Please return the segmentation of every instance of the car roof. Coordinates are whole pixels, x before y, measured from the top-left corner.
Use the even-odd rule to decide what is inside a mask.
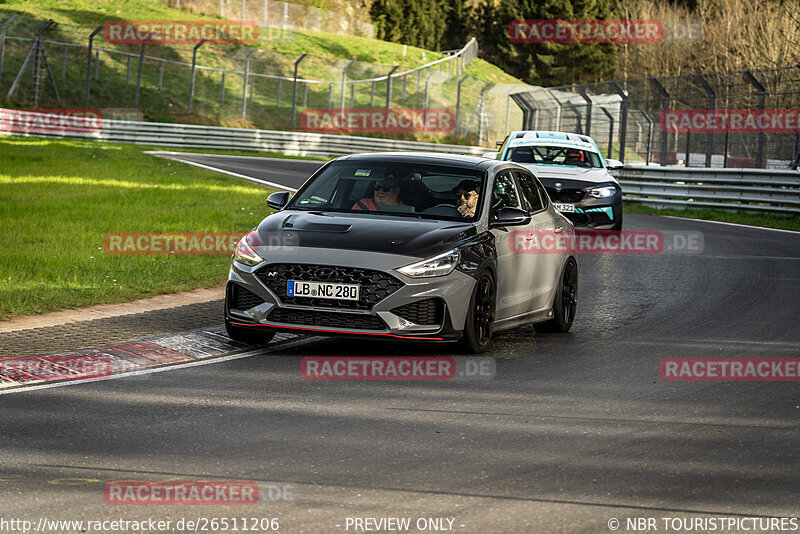
[[[562,146],[584,150],[588,150],[599,153],[599,149],[594,141],[591,137],[581,134],[563,132],[545,131],[516,131],[510,133],[509,146],[519,146],[523,145],[532,146]]]
[[[474,156],[461,154],[451,154],[416,152],[378,152],[374,153],[366,153],[346,155],[336,159],[335,161],[351,161],[355,162],[365,160],[372,160],[379,159],[383,162],[390,163],[410,163],[447,165],[455,167],[482,170],[487,170],[492,167],[504,163],[497,160]]]

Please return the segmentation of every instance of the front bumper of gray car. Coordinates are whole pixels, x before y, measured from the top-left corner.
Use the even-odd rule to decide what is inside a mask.
[[[391,254],[348,250],[292,247],[291,251],[273,254],[261,264],[251,267],[232,261],[226,292],[225,311],[226,321],[237,327],[323,335],[377,337],[396,339],[441,341],[461,338],[475,279],[457,268],[442,277],[410,278],[395,269],[422,259]],[[287,280],[319,281],[360,285],[362,291],[358,301],[344,301],[307,297],[287,297]]]

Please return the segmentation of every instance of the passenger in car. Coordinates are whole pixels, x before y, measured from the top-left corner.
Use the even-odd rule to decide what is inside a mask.
[[[387,205],[406,206],[399,198],[400,192],[400,187],[398,182],[391,174],[387,174],[385,178],[377,182],[373,189],[373,198],[363,198],[355,202],[350,210],[366,210],[375,211],[379,209],[379,205]]]
[[[459,212],[464,218],[474,217],[477,206],[479,195],[477,191],[479,187],[478,183],[472,180],[467,179],[461,181],[453,190],[455,197],[456,205]]]

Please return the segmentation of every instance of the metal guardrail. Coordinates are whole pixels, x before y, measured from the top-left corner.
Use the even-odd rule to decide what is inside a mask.
[[[695,207],[800,214],[800,172],[787,170],[712,168],[626,166],[612,172],[619,181],[624,193],[624,200],[663,208],[667,207],[680,209]]]
[[[101,129],[94,131],[61,131],[28,133],[3,131],[0,120],[0,134],[58,138],[69,138],[129,143],[161,147],[266,151],[280,152],[288,155],[332,157],[359,152],[394,151],[418,151],[479,156],[491,151],[484,147],[444,144],[305,132],[264,130],[181,124],[116,120],[104,120]],[[682,208],[693,207],[727,209],[796,214],[800,214],[800,172],[783,170],[626,166],[612,172],[622,185],[625,200],[660,207]],[[0,119],[4,111],[12,111],[0,109]]]
[[[392,151],[420,151],[455,154],[481,155],[488,150],[483,147],[430,143],[366,137],[301,132],[235,128],[167,123],[114,120],[103,120],[101,129],[94,131],[62,131],[28,133],[20,132],[0,132],[15,135],[39,137],[84,139],[114,142],[122,142],[161,147],[194,148],[226,150],[244,150],[280,152],[288,155],[332,157],[361,152]],[[0,109],[0,115],[5,111],[12,111]]]

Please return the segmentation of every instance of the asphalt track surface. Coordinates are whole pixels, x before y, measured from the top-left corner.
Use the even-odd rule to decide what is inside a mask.
[[[797,382],[667,382],[659,377],[659,361],[669,357],[800,357],[800,234],[660,217],[626,215],[626,228],[703,233],[703,252],[686,254],[580,256],[579,313],[568,335],[539,334],[530,326],[499,334],[490,355],[498,360],[495,379],[428,382],[303,381],[299,372],[301,357],[311,355],[451,355],[452,345],[320,340],[280,352],[142,376],[0,396],[0,503],[4,519],[172,519],[206,517],[279,517],[281,533],[356,532],[345,528],[347,517],[454,518],[453,531],[463,533],[608,532],[613,517],[626,533],[626,518],[656,518],[659,531],[665,531],[661,518],[800,516],[800,389]],[[266,498],[252,506],[110,506],[102,500],[103,483],[114,480],[169,480],[241,480],[292,488],[291,498]],[[271,182],[309,172],[310,164],[203,156],[234,172],[255,174]]]

